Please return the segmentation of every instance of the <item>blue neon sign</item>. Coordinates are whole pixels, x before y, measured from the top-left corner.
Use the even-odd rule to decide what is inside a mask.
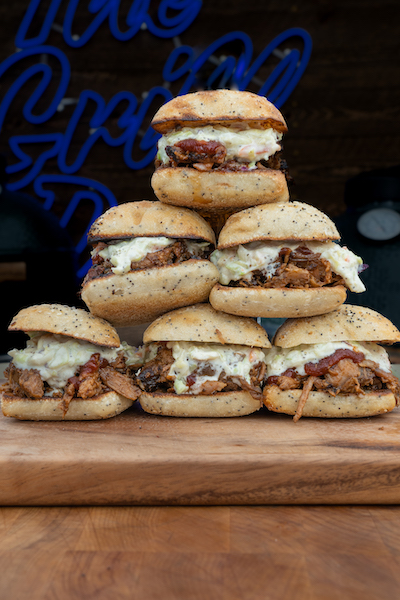
[[[32,134],[11,136],[7,143],[16,161],[7,167],[7,172],[13,175],[13,181],[7,186],[11,190],[19,190],[32,183],[37,195],[44,199],[44,208],[51,210],[55,194],[43,186],[59,183],[74,185],[84,189],[74,192],[60,223],[63,228],[70,222],[82,199],[93,201],[93,212],[88,227],[103,210],[103,202],[110,206],[118,204],[113,194],[104,184],[76,175],[85,163],[92,147],[99,139],[111,147],[122,147],[123,160],[129,169],[138,170],[150,164],[154,160],[158,135],[150,127],[143,133],[141,128],[152,107],[161,105],[173,97],[166,84],[183,80],[177,96],[199,88],[230,87],[245,91],[256,80],[259,69],[274,55],[280,54],[279,47],[299,39],[302,43],[302,52],[296,49],[288,49],[267,79],[263,81],[257,93],[265,96],[279,108],[284,104],[302,76],[310,58],[312,44],[309,34],[301,28],[290,28],[273,39],[254,60],[252,40],[246,33],[239,31],[229,33],[216,40],[199,55],[188,45],[177,45],[166,59],[162,73],[164,84],[151,88],[143,97],[128,91],[120,91],[107,102],[95,91],[84,89],[74,103],[73,113],[64,131],[36,133],[37,127],[50,122],[57,112],[68,102],[67,93],[70,82],[71,70],[67,57],[59,48],[46,44],[58,14],[62,0],[50,0],[38,34],[32,38],[29,33],[32,22],[45,0],[31,0],[16,35],[15,42],[18,51],[0,63],[0,85],[3,77],[17,72],[15,78],[0,103],[0,131],[15,98],[20,97],[21,89],[28,81],[40,79],[30,97],[26,99],[22,111],[24,119],[35,127]],[[65,43],[74,48],[81,48],[95,36],[100,25],[107,21],[111,33],[116,40],[127,42],[143,30],[158,38],[175,38],[192,24],[201,9],[201,0],[160,0],[157,11],[157,22],[149,14],[150,0],[133,0],[125,19],[125,30],[121,30],[119,24],[120,0],[90,0],[86,10],[94,17],[85,31],[79,32],[75,16],[80,0],[68,0],[61,29]],[[67,159],[76,129],[84,112],[90,106],[92,110],[87,138],[72,161]],[[223,54],[224,46],[233,42],[241,48],[239,59],[229,55],[215,62],[215,57]],[[122,111],[117,123],[119,133],[112,136],[106,122],[118,107]],[[48,159],[56,159],[60,174],[54,175],[45,174]],[[214,61],[215,67],[206,81],[201,81],[201,69]],[[86,248],[86,232],[76,246],[76,253],[81,254]],[[78,277],[83,277],[89,266],[87,262],[77,273]],[[28,153],[33,144],[36,148],[34,160]],[[57,81],[56,91],[50,91],[49,85]],[[55,75],[49,60],[58,67]],[[38,105],[47,107],[40,112]]]

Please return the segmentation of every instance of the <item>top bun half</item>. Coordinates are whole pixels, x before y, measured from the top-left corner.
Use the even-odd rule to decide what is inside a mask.
[[[340,240],[340,235],[335,225],[329,217],[314,207],[308,204],[294,201],[294,202],[258,205],[238,212],[229,217],[220,232],[218,242],[218,248],[221,249],[256,241],[266,240],[271,241],[289,240],[315,241]]]
[[[10,324],[8,330],[13,331],[36,332],[47,332],[71,337],[90,342],[96,345],[105,347],[116,348],[120,346],[120,339],[116,331],[112,325],[105,320],[95,316],[83,309],[56,304],[42,304],[28,307],[19,311]]]
[[[197,304],[166,313],[155,320],[145,331],[143,335],[144,344],[155,341],[183,341],[240,345],[270,348],[271,344],[264,328],[251,318],[234,316],[213,309],[211,305],[205,304]]]
[[[371,309],[354,305],[344,304],[335,311],[318,316],[293,319],[287,319],[276,331],[273,342],[278,347],[289,348],[304,344],[313,344],[340,341],[357,341],[391,343],[400,342],[400,333],[393,323],[379,313]]]
[[[124,203],[109,209],[94,221],[88,233],[88,243],[124,238],[162,236],[181,239],[199,239],[215,244],[215,235],[211,227],[200,215],[189,209],[174,206],[155,201],[153,202],[144,200],[135,202]]]
[[[163,105],[156,113],[151,123],[152,127],[160,133],[164,134],[177,127],[188,127],[209,124],[229,125],[236,123],[245,123],[258,128],[272,128],[283,133],[287,131],[287,125],[280,111],[264,97],[247,91],[234,91],[226,89],[219,90],[199,91],[176,97]]]

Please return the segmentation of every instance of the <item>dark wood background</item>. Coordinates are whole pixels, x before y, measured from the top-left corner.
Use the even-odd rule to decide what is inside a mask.
[[[290,27],[303,27],[312,37],[313,47],[310,61],[301,80],[281,109],[288,123],[289,131],[285,138],[285,152],[294,184],[291,190],[292,197],[315,205],[334,218],[344,212],[344,186],[349,177],[379,167],[400,165],[400,5],[399,1],[359,0],[320,1],[256,0],[248,3],[238,0],[227,2],[206,0],[193,24],[180,37],[181,43],[202,50],[226,33],[240,30],[249,35],[254,45],[253,61],[272,39]],[[47,43],[62,49],[70,61],[72,74],[67,96],[77,98],[85,88],[99,92],[107,102],[119,91],[129,90],[141,101],[142,93],[163,82],[162,69],[174,46],[173,40],[156,38],[147,31],[140,31],[131,41],[119,42],[113,37],[106,21],[82,49],[68,47],[59,32],[53,30]],[[153,165],[134,171],[125,166],[121,147],[111,148],[99,140],[90,152],[84,165],[77,175],[94,179],[106,185],[120,202],[142,199],[155,199],[150,184]],[[34,126],[24,120],[22,110],[25,98],[22,93],[10,108],[0,138],[0,151],[11,164],[15,161],[7,142],[11,135],[65,131],[75,106],[68,106],[43,125]],[[1,60],[15,52],[14,38],[28,5],[28,0],[0,3],[0,28]],[[89,106],[76,131],[68,156],[69,163],[73,161],[88,134],[91,111]],[[74,240],[79,239],[90,215],[90,208],[82,205],[69,229]],[[57,186],[54,213],[59,217],[70,199],[71,188]],[[84,30],[93,18],[87,11],[88,2],[82,1],[77,9],[76,26],[77,33]],[[0,81],[2,94],[11,86],[18,71],[14,70]],[[268,61],[258,74],[264,82],[277,62]],[[133,2],[125,0],[120,5],[121,28],[125,28],[124,17]],[[55,158],[46,163],[45,173],[59,173]],[[119,115],[115,113],[106,123],[115,135]],[[61,24],[67,0],[60,7],[56,22]],[[179,81],[170,88],[174,94],[184,81]],[[44,17],[49,2],[42,2],[41,13]],[[158,2],[151,2],[150,12],[156,13]],[[23,88],[28,94],[33,87],[32,82]],[[22,190],[33,194],[32,186]],[[29,35],[36,34],[34,24]]]
[[[228,2],[211,2],[206,0],[196,20],[180,37],[181,43],[202,49],[226,33],[239,30],[248,34],[254,43],[254,59],[274,37],[291,27],[301,27],[307,30],[313,41],[312,55],[302,79],[281,109],[288,122],[289,131],[285,139],[285,152],[295,184],[292,190],[292,197],[316,205],[334,217],[344,210],[343,194],[345,181],[355,174],[375,168],[400,164],[400,3],[375,0],[297,2],[256,0],[250,3],[234,0]],[[142,30],[131,41],[119,42],[113,38],[105,22],[93,37],[82,49],[69,48],[59,32],[52,31],[48,43],[62,49],[70,60],[72,75],[68,96],[75,98],[85,89],[96,90],[107,100],[122,90],[130,90],[140,101],[142,92],[162,83],[162,67],[174,46],[173,41],[157,38]],[[121,148],[111,148],[99,141],[90,153],[79,175],[96,179],[111,189],[119,202],[154,197],[149,184],[153,166],[135,172],[124,165]],[[34,126],[26,122],[21,114],[22,98],[10,108],[0,139],[0,151],[8,156],[11,163],[15,161],[8,147],[8,138],[12,135],[64,131],[75,106],[66,107],[46,124]],[[1,59],[15,52],[14,37],[28,4],[28,0],[15,0],[11,3],[0,3]],[[89,109],[81,122],[70,151],[69,160],[73,160],[88,133],[88,122],[91,115]],[[78,34],[92,19],[86,9],[86,2],[81,2],[76,19]],[[48,160],[46,172],[58,172],[55,160]],[[260,74],[264,80],[274,65],[271,61]],[[121,2],[121,18],[127,11],[131,2]],[[3,79],[2,91],[13,82],[12,76]],[[116,115],[106,123],[111,128],[116,125]],[[63,4],[56,20],[62,21]],[[61,189],[58,194],[61,204],[63,195]],[[151,2],[153,13],[157,2]]]

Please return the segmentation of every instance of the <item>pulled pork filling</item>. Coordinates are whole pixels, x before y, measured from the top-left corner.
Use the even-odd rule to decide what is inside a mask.
[[[290,288],[313,288],[325,286],[345,285],[343,278],[332,271],[331,264],[318,253],[316,253],[304,246],[300,246],[294,250],[287,248],[282,248],[279,254],[279,260],[274,275],[267,280],[264,273],[256,270],[252,274],[251,279],[241,279],[237,281],[230,282],[230,286],[237,287],[248,287],[281,288],[285,287]]]
[[[345,348],[341,348],[317,362],[309,362],[304,365],[304,374],[300,374],[296,368],[289,368],[279,375],[272,375],[267,378],[267,385],[276,385],[283,391],[297,389],[303,390],[294,419],[296,421],[301,417],[304,406],[311,391],[322,391],[334,396],[341,394],[361,394],[382,390],[390,390],[395,396],[397,406],[400,402],[400,384],[398,379],[389,372],[385,370],[375,361],[366,359],[364,353]]]
[[[363,264],[362,258],[358,256],[346,247],[332,241],[323,241],[283,242],[277,241],[260,240],[221,249],[217,249],[210,255],[210,259],[220,272],[219,282],[223,285],[246,287],[283,288],[314,288],[324,286],[344,285],[353,292],[359,293],[365,291],[365,286],[358,275],[368,266]]]
[[[193,168],[199,171],[243,171],[269,169],[282,170],[290,182],[286,161],[282,157],[282,134],[271,128],[267,129],[255,129],[243,124],[234,126],[211,125],[191,128],[187,127],[179,128],[161,137],[158,143],[158,151],[155,163],[156,168],[171,167],[186,167]]]
[[[198,243],[187,240],[171,240],[171,244],[159,250],[147,253],[144,257],[139,260],[130,260],[129,271],[135,271],[156,268],[168,265],[178,264],[188,260],[195,259],[200,260],[208,258],[212,249],[210,244],[199,241]],[[92,252],[92,266],[85,277],[82,285],[96,278],[109,275],[115,272],[115,266],[112,262],[112,258],[101,256],[110,245],[100,241],[94,248]]]
[[[279,170],[283,172],[290,183],[291,181],[286,160],[282,156],[282,149],[266,159],[256,161],[252,167],[247,163],[233,159],[226,160],[226,150],[224,146],[218,142],[189,139],[177,143],[172,146],[167,146],[165,150],[169,158],[169,162],[165,163],[156,158],[155,165],[156,168],[170,167],[188,167],[193,168],[199,171],[210,171],[212,170],[230,172],[242,172],[257,169],[261,170],[270,169]]]
[[[110,391],[114,391],[134,401],[140,396],[140,389],[135,385],[133,379],[135,367],[127,367],[124,355],[121,351],[115,360],[111,363],[100,356],[100,353],[94,353],[86,363],[78,368],[76,375],[70,377],[63,389],[53,388],[45,381],[43,381],[38,369],[23,369],[17,368],[12,361],[6,369],[4,374],[7,380],[0,389],[7,395],[34,400],[42,399],[43,397],[60,399],[60,404],[65,415],[72,399],[92,399],[99,395]]]
[[[199,360],[195,369],[190,371],[184,378],[184,383],[178,383],[177,365],[178,361],[174,357],[173,343],[162,342],[155,345],[152,352],[152,358],[146,362],[137,374],[137,383],[143,391],[151,393],[155,392],[166,393],[181,393],[205,395],[216,393],[220,391],[227,392],[242,390],[247,391],[256,399],[261,400],[262,396],[261,386],[264,382],[266,371],[266,365],[264,360],[259,360],[258,354],[254,356],[253,361],[249,366],[248,377],[243,373],[227,375],[226,371],[217,364],[213,364],[214,359]],[[183,391],[177,391],[180,385]],[[254,350],[258,353],[262,350]]]
[[[283,247],[279,252],[277,261],[273,265],[274,271],[267,272],[257,269],[253,271],[245,278],[230,281],[228,286],[235,287],[294,288],[313,288],[325,286],[346,285],[342,277],[332,271],[332,267],[329,261],[321,257],[319,253],[314,252],[306,246],[300,246],[293,250],[289,248]]]

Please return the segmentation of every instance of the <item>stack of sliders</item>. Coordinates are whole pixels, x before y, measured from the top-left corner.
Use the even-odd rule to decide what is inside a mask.
[[[340,235],[332,221],[318,209],[300,202],[289,202],[286,167],[282,157],[282,134],[288,129],[280,112],[264,98],[248,92],[219,90],[189,94],[171,100],[157,112],[151,124],[161,135],[151,185],[158,200],[130,202],[109,209],[92,224],[87,240],[93,247],[93,264],[82,284],[81,295],[90,312],[58,305],[42,305],[24,309],[14,319],[9,329],[28,332],[30,339],[25,350],[13,350],[2,391],[3,414],[23,419],[104,419],[122,412],[138,399],[145,412],[162,415],[215,417],[244,416],[259,410],[263,403],[270,410],[295,416],[352,417],[377,415],[392,410],[399,401],[400,382],[392,375],[386,353],[376,342],[400,342],[400,333],[388,320],[373,311],[345,304],[347,289],[361,293],[365,288],[358,275],[363,269],[362,259],[338,244]],[[142,348],[136,349],[121,341],[115,327],[129,327],[145,323]],[[255,321],[258,317],[288,318],[277,332],[272,348],[265,329]]]
[[[54,304],[41,304],[22,309],[14,318],[9,327],[9,331],[24,331],[30,336],[25,349],[9,351],[12,359],[5,371],[6,382],[1,387],[2,412],[6,416],[26,420],[92,420],[113,417],[130,407],[140,394],[140,388],[134,384],[133,374],[141,363],[141,358],[136,349],[121,341],[115,329],[107,322],[92,315],[83,309]]]

